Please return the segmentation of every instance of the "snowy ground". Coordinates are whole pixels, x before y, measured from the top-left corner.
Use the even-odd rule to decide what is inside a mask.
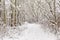
[[[41,28],[42,26],[38,24],[33,24],[35,23],[32,24],[26,23],[21,26],[16,27],[16,29],[14,28],[10,28],[8,31],[7,37],[6,35],[3,39],[0,40],[56,40],[56,36],[53,34],[49,32],[46,32]]]

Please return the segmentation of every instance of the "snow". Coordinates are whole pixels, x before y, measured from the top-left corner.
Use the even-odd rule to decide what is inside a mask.
[[[53,34],[44,32],[44,31],[45,30],[41,29],[41,25],[33,24],[30,24],[26,25],[23,26],[29,27],[24,31],[22,33],[22,37],[21,35],[20,40],[56,40],[55,36]]]
[[[12,29],[8,29],[11,31],[8,31],[10,35],[10,39],[9,36],[4,37],[3,40],[56,40],[56,36],[53,34],[49,32],[45,32],[41,25],[39,24],[32,23],[32,24],[26,22],[22,25],[15,28],[17,29],[10,28]]]

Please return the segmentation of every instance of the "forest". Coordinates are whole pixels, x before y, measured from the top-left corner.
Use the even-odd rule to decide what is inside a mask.
[[[13,28],[11,27],[16,28],[18,26],[20,26],[24,24],[26,22],[30,23],[31,24],[35,23],[40,25],[41,24],[42,25],[44,30],[47,30],[47,27],[50,31],[51,32],[56,35],[59,35],[60,37],[60,0],[0,0],[0,32],[1,30],[0,34],[1,33],[7,32],[3,30],[6,30],[6,26],[7,27],[11,28],[9,27]],[[5,32],[2,32],[3,31]],[[59,39],[60,39],[60,38],[59,37]]]

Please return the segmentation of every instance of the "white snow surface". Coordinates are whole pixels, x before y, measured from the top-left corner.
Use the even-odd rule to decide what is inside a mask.
[[[15,29],[10,29],[11,33],[10,31],[9,33],[11,37],[9,39],[9,35],[7,38],[7,36],[2,39],[5,40],[56,40],[56,36],[53,34],[49,32],[45,32],[41,25],[39,24],[32,23],[32,24],[25,22],[26,23],[21,26],[17,26],[19,27]],[[11,30],[12,30],[12,31],[11,32]]]

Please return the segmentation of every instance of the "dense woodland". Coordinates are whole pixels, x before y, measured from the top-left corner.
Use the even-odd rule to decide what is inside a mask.
[[[60,0],[0,0],[0,26],[16,26],[21,25],[25,22],[34,23],[44,24],[42,25],[47,27],[44,28],[49,27],[49,29],[51,29],[55,30],[55,33],[58,33],[56,32],[60,30]]]

